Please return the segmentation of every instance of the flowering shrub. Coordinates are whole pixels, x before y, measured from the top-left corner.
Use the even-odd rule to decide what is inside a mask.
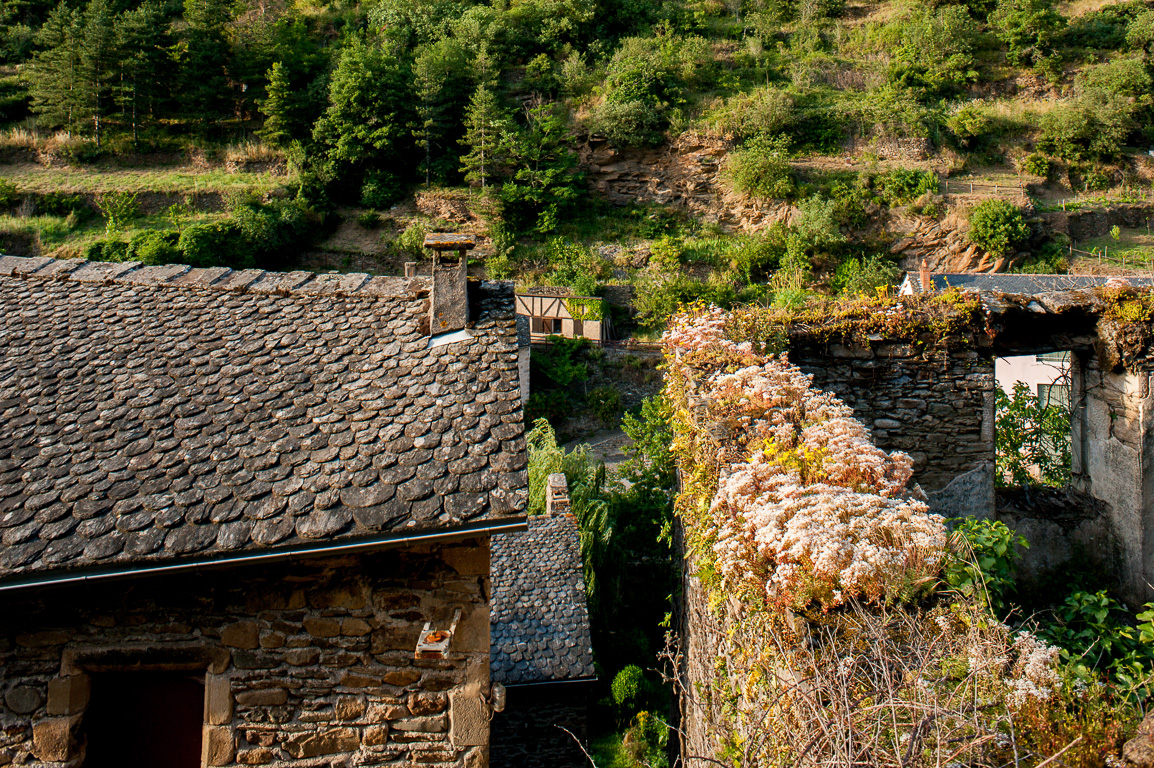
[[[664,339],[673,357],[694,352],[731,352],[735,359],[751,363],[731,371],[719,371],[701,380],[697,395],[709,403],[710,416],[720,416],[741,433],[734,442],[745,447],[735,455],[719,452],[719,484],[710,506],[708,530],[718,571],[728,586],[760,590],[771,603],[802,608],[815,599],[828,609],[858,595],[871,599],[897,594],[937,573],[946,542],[945,525],[905,488],[912,474],[912,462],[905,453],[886,453],[873,445],[864,426],[852,416],[852,410],[833,395],[814,389],[808,376],[782,358],[754,355],[750,344],[730,341],[726,336],[727,315],[717,309],[676,319]]]

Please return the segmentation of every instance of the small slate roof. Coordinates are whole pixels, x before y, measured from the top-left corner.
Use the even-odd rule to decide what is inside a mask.
[[[507,685],[591,679],[595,678],[591,638],[580,549],[580,537],[575,518],[567,515],[530,517],[528,531],[494,535],[491,546],[492,599],[491,604],[491,680]]]
[[[937,273],[932,276],[934,288],[939,291],[953,286],[964,290],[993,291],[1009,294],[1025,295],[1061,291],[1076,290],[1104,285],[1115,276],[1103,275],[973,273]],[[1120,276],[1114,279],[1124,280],[1136,287],[1154,285],[1154,277]],[[917,287],[918,274],[912,271],[907,278]]]
[[[209,562],[242,554],[296,552],[336,544],[365,544],[421,533],[503,525],[522,521],[527,497],[526,454],[517,370],[517,343],[512,286],[483,282],[475,293],[471,340],[428,349],[429,279],[340,274],[287,273],[0,257],[0,588],[49,574],[104,572],[161,564]]]

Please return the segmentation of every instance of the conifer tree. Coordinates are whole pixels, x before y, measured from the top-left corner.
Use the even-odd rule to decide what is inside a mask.
[[[465,116],[465,136],[459,142],[469,150],[461,159],[461,170],[465,175],[465,180],[472,185],[479,185],[484,191],[498,170],[497,149],[501,144],[502,136],[509,128],[509,120],[499,103],[496,94],[483,82],[474,92]]]
[[[456,40],[444,39],[421,49],[414,62],[414,78],[418,100],[416,106],[418,119],[413,133],[418,145],[425,151],[422,165],[427,185],[435,175],[439,179],[455,174],[457,168],[456,156],[446,157],[447,150],[456,143],[453,134],[459,130],[461,112],[467,98],[468,65],[464,49]]]
[[[186,33],[186,53],[182,69],[183,79],[181,94],[185,115],[205,126],[222,113],[226,100],[228,83],[225,72],[228,61],[229,48],[224,36],[224,27],[232,18],[229,0],[184,0],[184,17],[189,26]]]
[[[292,115],[295,110],[292,88],[287,69],[279,62],[275,62],[267,72],[266,98],[259,103],[258,108],[265,117],[264,125],[257,132],[264,141],[274,146],[286,146],[291,140]]]
[[[118,80],[113,89],[114,101],[131,124],[134,146],[138,141],[138,130],[145,115],[152,116],[167,79],[167,28],[161,7],[153,2],[146,2],[134,10],[126,11],[116,18],[115,29],[118,69]]]
[[[106,0],[92,0],[84,12],[80,51],[80,103],[84,111],[84,118],[91,121],[97,147],[101,146],[104,129],[104,118],[109,108],[114,68],[115,37],[113,15]]]
[[[81,54],[83,28],[80,11],[66,6],[63,0],[49,16],[37,36],[37,43],[43,48],[33,59],[31,67],[30,87],[33,110],[43,117],[50,125],[63,127],[71,134],[81,116],[82,67]]]

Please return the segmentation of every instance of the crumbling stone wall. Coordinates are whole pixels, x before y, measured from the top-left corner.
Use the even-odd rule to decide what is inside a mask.
[[[859,346],[832,344],[827,347],[794,349],[789,360],[814,377],[815,387],[834,393],[853,409],[856,417],[870,428],[876,445],[886,450],[901,450],[910,454],[914,462],[914,479],[930,495],[931,509],[949,515],[989,516],[993,509],[994,409],[994,361],[988,350],[921,351],[904,342],[878,341]]]
[[[489,671],[488,538],[474,538],[459,543],[417,545],[358,556],[99,583],[5,595],[5,620],[0,626],[0,764],[82,764],[85,750],[85,709],[88,703],[89,673],[132,668],[202,670],[206,688],[202,765],[337,766],[399,765],[480,766],[487,765]],[[462,612],[446,659],[414,659],[414,652],[425,621],[435,629],[448,629],[458,608]]]

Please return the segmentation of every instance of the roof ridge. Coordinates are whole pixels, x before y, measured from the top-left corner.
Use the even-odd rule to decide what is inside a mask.
[[[45,257],[0,256],[0,278],[42,279],[191,290],[206,289],[239,293],[261,293],[286,296],[290,295],[379,298],[418,295],[429,290],[429,276],[375,276],[364,273],[320,273],[308,271],[279,272],[260,269],[235,270],[227,267],[196,267],[181,264],[145,265],[140,262],[106,262]]]

